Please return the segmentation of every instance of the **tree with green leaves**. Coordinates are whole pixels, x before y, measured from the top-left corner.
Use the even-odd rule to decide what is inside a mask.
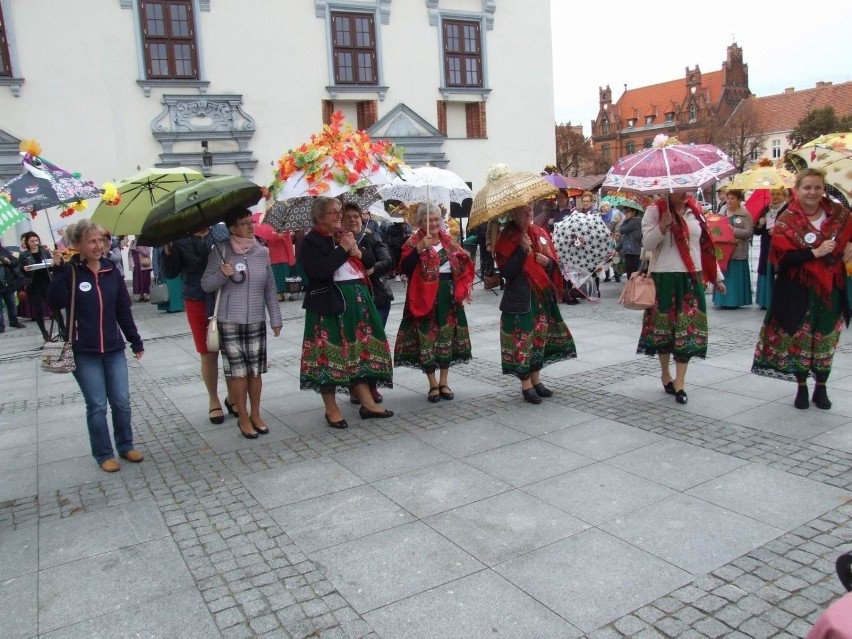
[[[788,136],[788,140],[794,148],[798,147],[822,135],[830,133],[852,130],[852,113],[839,117],[832,106],[815,109],[806,114],[798,123],[796,127]]]

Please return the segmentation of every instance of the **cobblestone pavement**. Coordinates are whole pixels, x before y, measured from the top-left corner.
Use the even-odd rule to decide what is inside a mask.
[[[144,360],[130,363],[134,429],[146,461],[109,476],[99,471],[88,454],[82,399],[72,378],[39,372],[34,328],[0,338],[4,395],[0,399],[0,636],[7,637],[458,637],[803,637],[822,610],[843,592],[833,572],[834,559],[852,543],[852,344],[844,334],[831,380],[833,411],[794,411],[791,385],[747,374],[761,313],[755,309],[712,311],[709,359],[690,365],[690,404],[679,408],[660,390],[657,362],[633,355],[641,315],[616,306],[620,285],[604,284],[603,302],[561,307],[578,345],[579,359],[550,366],[543,375],[556,394],[542,407],[524,406],[514,380],[499,374],[497,297],[479,290],[469,311],[475,359],[451,371],[456,400],[432,406],[423,401],[425,381],[418,372],[400,370],[385,403],[398,414],[391,420],[359,421],[346,411],[352,428],[338,432],[323,427],[319,397],[297,391],[302,312],[296,303],[282,303],[286,324],[280,340],[270,339],[270,371],[265,377],[264,405],[273,435],[253,441],[241,439],[230,418],[221,426],[210,425],[185,318],[138,304],[134,310],[147,345]],[[402,307],[395,304],[388,327],[394,334]]]

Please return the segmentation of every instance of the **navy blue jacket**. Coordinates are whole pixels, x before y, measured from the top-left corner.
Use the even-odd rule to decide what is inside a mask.
[[[133,353],[144,351],[143,344],[131,312],[132,303],[124,279],[109,259],[100,259],[100,270],[96,275],[75,256],[64,267],[55,269],[53,280],[47,292],[48,303],[52,307],[70,309],[72,269],[76,270],[76,300],[74,322],[71,334],[73,351],[78,352],[105,353],[125,350],[126,346],[125,338],[130,342]]]

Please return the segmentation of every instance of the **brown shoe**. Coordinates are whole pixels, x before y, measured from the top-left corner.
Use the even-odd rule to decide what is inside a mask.
[[[138,463],[143,461],[144,457],[141,453],[135,450],[131,450],[124,453],[120,453],[120,457],[129,461],[133,463]]]
[[[100,466],[102,470],[109,473],[116,472],[120,470],[120,466],[115,458],[110,458],[101,463]]]

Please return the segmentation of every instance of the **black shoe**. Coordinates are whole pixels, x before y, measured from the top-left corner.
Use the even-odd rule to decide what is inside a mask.
[[[608,277],[604,279],[603,282],[609,282],[612,280]]]
[[[213,415],[214,412],[222,412],[222,408],[214,408],[209,410],[208,414],[209,416],[209,421],[214,424],[220,424],[224,422],[224,414],[218,415]]]
[[[16,323],[9,325],[14,328],[21,329],[26,328],[24,327],[26,326],[19,322],[16,322]]]
[[[832,403],[828,398],[825,384],[816,384],[812,398],[813,403],[819,408],[825,410],[831,409]]]
[[[393,411],[388,410],[378,411],[371,411],[362,406],[359,409],[359,415],[361,419],[382,418],[388,418],[394,415]]]
[[[259,428],[253,424],[253,426],[256,432],[261,435],[265,435],[269,433],[269,428],[262,428],[264,429]]]
[[[798,385],[798,390],[794,404],[795,408],[800,409],[808,409],[810,404],[808,397],[808,390],[806,384]],[[816,395],[816,388],[813,394]]]
[[[532,387],[528,389],[522,389],[522,395],[525,401],[535,405],[539,405],[543,402],[533,387]]]
[[[616,276],[614,280],[617,283],[621,283],[621,278],[620,276]]]
[[[348,428],[348,424],[346,420],[342,419],[338,421],[332,422],[329,417],[327,413],[324,415],[327,422],[328,426],[338,429],[344,429]]]
[[[542,398],[548,398],[553,396],[553,392],[545,386],[541,382],[534,385],[533,388],[538,396]]]
[[[256,439],[260,436],[257,432],[247,433],[241,429],[239,422],[237,422],[237,426],[239,431],[245,439]]]
[[[440,392],[436,394],[431,394],[435,391],[440,391],[438,386],[429,388],[429,393],[427,396],[428,401],[431,403],[435,403],[439,402],[441,397]]]
[[[230,404],[226,398],[224,401],[224,405],[229,414],[235,417],[240,417],[235,409],[235,404]]]
[[[5,326],[0,326],[0,333],[5,333],[6,329],[5,330]]]
[[[349,400],[352,405],[360,405],[360,400],[356,395],[350,394],[350,396]]]
[[[673,381],[668,382],[670,383],[664,384],[663,385],[664,389],[667,394],[674,395],[676,392],[674,388]]]
[[[676,391],[675,396],[676,402],[683,405],[687,404],[688,399],[687,394],[684,390]]]
[[[437,388],[439,388],[439,397],[445,400],[449,401],[454,399],[454,394],[447,385],[441,385]]]

